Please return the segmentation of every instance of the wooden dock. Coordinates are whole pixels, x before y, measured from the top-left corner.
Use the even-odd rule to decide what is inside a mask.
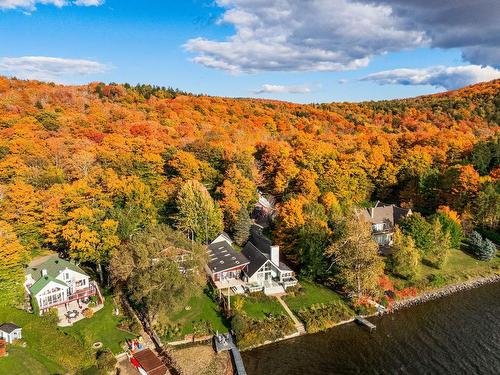
[[[372,331],[376,330],[376,326],[372,323],[366,319],[360,316],[355,316],[355,320],[357,323],[366,327],[372,332]]]
[[[235,344],[232,335],[228,333],[224,334],[221,334],[214,336],[214,343],[216,352],[225,351],[229,351],[231,352],[234,365],[236,371],[236,375],[247,375],[241,355],[239,350]]]

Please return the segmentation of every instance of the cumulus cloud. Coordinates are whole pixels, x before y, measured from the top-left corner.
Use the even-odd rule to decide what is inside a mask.
[[[373,56],[393,51],[398,51],[424,46],[461,49],[463,58],[473,64],[500,66],[500,6],[496,0],[300,0],[216,0],[216,4],[225,9],[218,23],[232,25],[236,32],[226,40],[211,40],[201,37],[189,40],[185,45],[186,49],[196,54],[193,61],[208,67],[226,70],[232,72],[285,71],[331,71],[364,68]]]
[[[193,61],[208,67],[226,70],[234,73],[268,71],[332,71],[354,69],[365,67],[374,55],[420,46],[426,43],[424,32],[409,29],[401,19],[393,14],[390,6],[384,5],[363,4],[349,0],[275,0],[216,0],[217,4],[226,9],[218,22],[233,25],[236,31],[231,37],[224,41],[209,40],[201,37],[189,40],[185,45],[186,50],[196,53]]]
[[[7,10],[16,9],[21,9],[25,10],[30,11],[36,10],[36,4],[47,5],[52,5],[60,8],[72,4],[78,6],[99,6],[103,4],[105,0],[45,0],[0,0],[0,9],[9,9]]]
[[[369,4],[376,3],[380,5],[391,7],[393,14],[401,20],[410,29],[423,31],[431,42],[431,46],[442,48],[461,48],[464,59],[474,64],[500,66],[500,8],[498,0],[407,0],[357,0]]]
[[[254,95],[255,94],[278,93],[299,94],[306,94],[311,92],[310,88],[306,86],[287,86],[283,85],[263,84],[260,89],[254,91]]]
[[[390,84],[413,85],[430,85],[450,90],[477,83],[492,80],[500,77],[500,71],[490,66],[483,67],[478,65],[455,66],[454,67],[438,66],[420,69],[398,69],[378,72],[362,78],[363,81],[373,81],[382,85]]]
[[[109,66],[92,60],[74,59],[68,59],[52,57],[38,56],[26,56],[22,57],[4,57],[0,58],[0,72],[23,79],[56,80],[64,76],[87,75],[102,73],[109,69]]]

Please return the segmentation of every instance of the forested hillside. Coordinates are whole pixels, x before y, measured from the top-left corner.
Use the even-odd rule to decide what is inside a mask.
[[[462,224],[495,232],[499,224],[499,169],[500,79],[444,94],[395,101],[303,105],[266,100],[236,99],[189,95],[175,90],[146,86],[90,84],[86,86],[68,86],[0,78],[0,234],[10,245],[1,248],[0,280],[22,280],[22,274],[14,265],[46,248],[106,269],[111,259],[135,234],[153,223],[166,223],[202,243],[224,229],[233,235],[248,218],[248,214],[257,198],[257,189],[276,198],[278,211],[272,234],[295,268],[314,278],[324,276],[329,262],[324,250],[335,236],[336,219],[351,207],[378,200],[412,208],[427,215],[434,213],[439,206],[447,206],[461,217]]]

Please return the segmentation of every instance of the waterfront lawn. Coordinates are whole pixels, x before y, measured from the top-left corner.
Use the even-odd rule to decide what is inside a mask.
[[[478,260],[469,254],[461,250],[453,249],[447,262],[442,269],[437,269],[421,263],[419,278],[413,282],[394,277],[395,286],[400,288],[410,286],[415,286],[419,290],[423,291],[441,287],[451,284],[460,282],[475,278],[488,276],[494,274],[500,274],[500,256],[497,255],[495,258],[487,262]]]
[[[42,374],[74,373],[79,369],[91,366],[94,362],[92,353],[81,345],[79,341],[72,337],[64,334],[55,324],[37,315],[10,307],[0,306],[0,322],[12,322],[22,327],[22,335],[27,347],[8,345],[9,357],[0,358],[0,374]]]
[[[261,292],[243,296],[239,296],[236,298],[242,298],[243,300],[242,311],[250,318],[258,320],[262,320],[271,315],[275,316],[280,315],[284,315],[288,316],[286,312],[276,298],[268,296]]]
[[[109,348],[115,355],[124,351],[121,345],[126,339],[130,339],[136,337],[133,333],[119,329],[118,326],[121,318],[113,314],[115,306],[111,295],[106,296],[104,307],[100,310],[96,312],[92,318],[87,318],[74,323],[73,326],[62,328],[63,331],[75,337],[84,345],[89,347],[96,342],[102,342],[104,347]]]
[[[184,308],[170,316],[170,324],[181,326],[181,331],[177,338],[183,338],[185,335],[193,334],[193,326],[196,322],[203,321],[209,322],[213,331],[226,332],[229,330],[230,325],[221,312],[217,303],[208,295],[206,290],[201,293],[190,298],[188,305],[191,309],[187,310]]]
[[[303,308],[307,308],[315,304],[325,303],[329,303],[337,301],[345,303],[343,299],[339,294],[324,286],[316,284],[312,282],[303,280],[305,281],[300,281],[300,290],[293,295],[288,295],[283,298],[292,311],[296,313]]]

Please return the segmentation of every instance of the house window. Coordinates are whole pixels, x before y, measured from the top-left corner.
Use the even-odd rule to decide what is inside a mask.
[[[384,223],[378,223],[380,224],[375,224],[372,226],[372,230],[376,232],[379,231],[383,231],[384,229]]]

